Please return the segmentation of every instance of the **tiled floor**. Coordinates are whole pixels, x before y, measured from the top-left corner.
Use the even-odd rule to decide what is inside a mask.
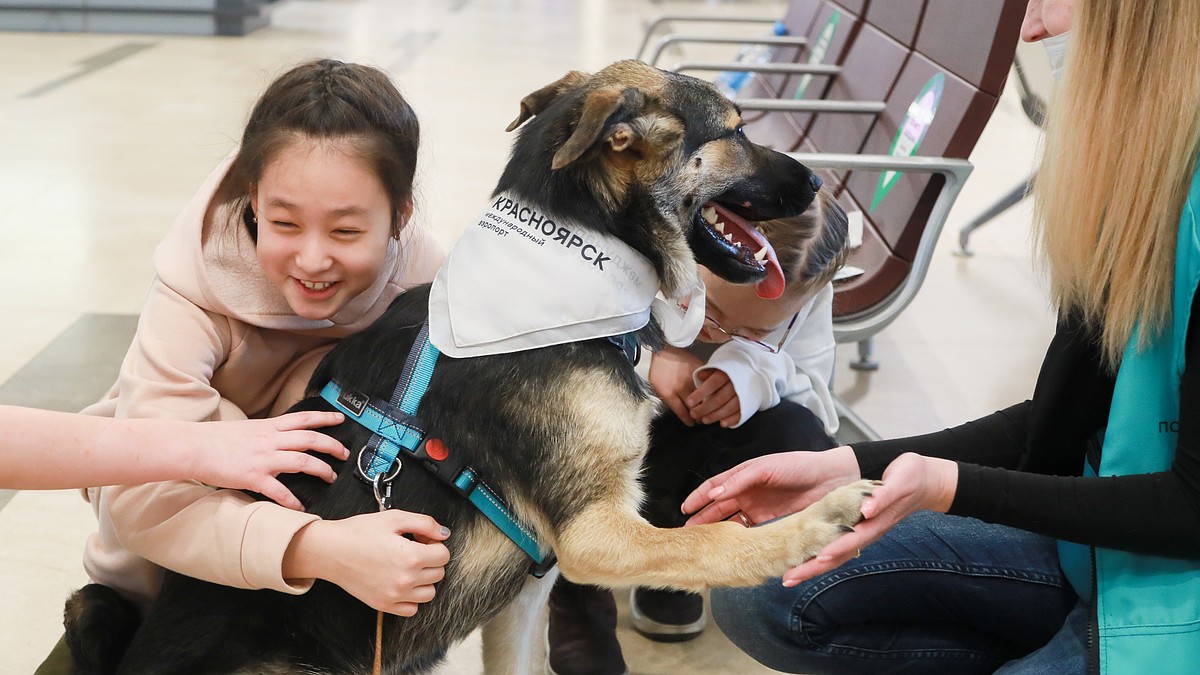
[[[241,39],[133,35],[0,33],[0,289],[0,383],[10,379],[86,315],[136,315],[151,278],[151,251],[193,190],[234,143],[250,104],[268,80],[288,65],[319,54],[374,63],[390,70],[421,116],[424,135],[418,186],[420,220],[448,245],[480,208],[507,155],[509,139],[503,131],[522,96],[572,69],[594,69],[633,54],[647,18],[667,11],[772,14],[783,4],[777,0],[730,2],[669,0],[459,0],[283,0],[273,5],[271,26]],[[976,170],[955,207],[921,293],[904,314],[875,342],[882,370],[862,374],[846,367],[854,348],[844,347],[834,388],[885,437],[937,429],[1026,398],[1052,327],[1052,316],[1028,253],[1028,205],[1018,207],[975,234],[972,259],[952,255],[958,227],[1025,177],[1033,160],[1038,135],[1008,91],[972,157]],[[78,561],[83,539],[93,526],[90,510],[73,492],[0,494],[0,673],[29,673],[59,635],[62,598],[85,579]],[[634,673],[771,673],[733,650],[715,629],[684,645],[655,645],[633,634],[623,616],[620,637]],[[477,639],[455,649],[443,673],[480,672]],[[30,390],[26,402],[42,404],[64,398]],[[8,402],[20,402],[18,379],[0,391]],[[60,394],[80,383],[59,381]]]

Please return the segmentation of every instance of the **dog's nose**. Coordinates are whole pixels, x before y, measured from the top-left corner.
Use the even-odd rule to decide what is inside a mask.
[[[814,193],[818,191],[823,184],[822,180],[819,176],[814,173],[810,175],[810,184],[812,189]]]

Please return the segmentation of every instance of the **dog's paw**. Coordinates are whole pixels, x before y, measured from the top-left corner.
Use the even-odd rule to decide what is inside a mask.
[[[842,535],[853,530],[853,526],[862,520],[861,507],[864,500],[873,494],[875,488],[882,484],[878,481],[860,480],[834,490],[804,510],[787,518],[799,531],[789,542],[788,567],[797,565],[815,556],[819,551]]]

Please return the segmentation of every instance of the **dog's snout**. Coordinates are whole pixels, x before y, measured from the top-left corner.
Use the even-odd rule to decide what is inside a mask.
[[[820,190],[823,183],[822,179],[814,173],[811,174],[809,179],[810,185],[814,193]]]

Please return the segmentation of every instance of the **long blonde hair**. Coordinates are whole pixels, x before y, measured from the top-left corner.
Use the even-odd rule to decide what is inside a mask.
[[[1074,13],[1065,76],[1049,109],[1042,160],[1034,190],[1035,204],[1034,222],[1041,241],[1040,259],[1048,266],[1052,295],[1061,311],[1079,311],[1087,325],[1099,332],[1106,365],[1115,372],[1135,327],[1141,321],[1138,346],[1142,348],[1163,331],[1171,315],[1175,246],[1178,227],[1200,144],[1200,0],[1079,0]]]

